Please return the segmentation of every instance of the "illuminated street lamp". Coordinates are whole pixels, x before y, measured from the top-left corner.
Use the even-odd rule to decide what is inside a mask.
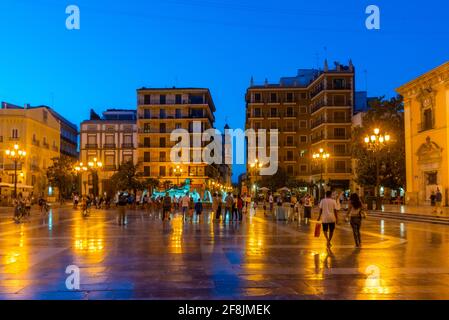
[[[179,178],[182,174],[183,173],[183,169],[178,165],[174,168],[174,174],[177,178],[177,185],[179,185]]]
[[[26,156],[26,151],[20,149],[19,145],[15,144],[12,149],[9,149],[5,150],[5,153],[6,157],[14,162],[14,193],[13,197],[17,199],[17,169],[18,165]]]
[[[80,177],[81,177],[83,173],[88,171],[88,167],[81,162],[74,166],[74,170],[76,174]],[[81,181],[83,179],[80,179],[80,190],[82,194],[82,188]],[[86,190],[85,191],[86,193]]]
[[[376,186],[375,190],[376,202],[376,209],[381,210],[380,186],[380,155],[383,149],[387,146],[391,139],[390,135],[386,133],[382,134],[380,132],[382,131],[378,128],[375,128],[372,135],[367,135],[364,139],[365,144],[368,150],[372,152],[375,158],[376,164]]]
[[[319,191],[319,200],[321,200],[321,194],[322,196],[321,189],[322,189],[323,177],[324,163],[330,158],[330,154],[326,152],[325,152],[323,148],[321,148],[320,147],[319,152],[313,154],[313,159],[315,162],[319,162],[320,166],[320,172]]]
[[[263,168],[263,165],[257,158],[253,161],[255,162],[250,163],[250,177],[253,176],[254,176],[254,183],[253,187],[254,195],[257,196],[257,178],[261,169]],[[250,181],[251,183],[251,178]]]

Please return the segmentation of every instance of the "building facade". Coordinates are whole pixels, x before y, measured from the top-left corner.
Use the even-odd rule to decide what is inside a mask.
[[[121,164],[131,161],[136,165],[138,160],[137,153],[137,119],[135,110],[125,110],[109,109],[102,113],[101,117],[93,113],[90,120],[82,121],[80,129],[80,162],[87,164],[87,163],[96,159],[102,163],[103,167],[97,170],[98,176],[98,191],[100,195],[106,192],[110,193],[110,188],[109,179],[118,169]],[[87,172],[82,174],[81,181],[83,193],[93,194],[95,189],[94,186],[93,172]]]
[[[432,192],[436,192],[438,187],[443,195],[443,203],[448,205],[449,169],[449,90],[449,62],[448,62],[398,88],[397,92],[404,97],[405,140],[406,152],[406,203],[412,205],[422,205],[428,203]]]
[[[351,61],[347,67],[336,62],[335,68],[330,69],[325,61],[324,70],[308,69],[300,69],[295,77],[281,78],[279,83],[274,84],[254,85],[253,79],[246,93],[246,128],[258,129],[279,129],[279,165],[288,175],[297,179],[316,184],[321,180],[321,173],[328,188],[349,189],[351,178],[351,152],[350,147],[352,118],[354,103],[354,85],[355,71]],[[322,148],[331,155],[321,172],[321,165],[313,161],[313,153],[317,152]],[[257,179],[257,174],[250,174],[252,178]],[[252,169],[248,165],[248,173]]]
[[[0,110],[0,182],[6,184],[12,184],[14,181],[14,166],[12,161],[5,157],[5,150],[10,149],[17,143],[22,150],[26,151],[26,156],[23,161],[18,167],[18,184],[38,196],[42,194],[52,193],[47,189],[48,185],[46,175],[47,168],[53,164],[53,158],[60,157],[60,121],[45,107],[21,107],[6,103],[2,103],[2,107]]]
[[[210,187],[211,181],[219,177],[218,167],[200,161],[193,163],[194,152],[201,152],[200,148],[193,148],[194,130],[194,121],[201,127],[201,132],[214,127],[214,118],[215,106],[209,89],[199,88],[183,88],[157,89],[143,88],[137,90],[138,102],[138,125],[139,161],[144,178],[156,178],[162,183],[181,183],[189,179],[192,191],[195,190],[201,194]],[[170,152],[177,142],[170,141],[170,135],[174,129],[184,129],[189,132],[191,141],[189,150],[191,163],[171,163]],[[202,147],[208,144],[203,142]]]

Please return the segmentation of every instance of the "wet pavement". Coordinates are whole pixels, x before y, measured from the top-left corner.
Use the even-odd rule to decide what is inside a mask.
[[[89,218],[83,219],[80,212],[65,208],[52,210],[47,217],[33,211],[30,221],[16,225],[5,211],[0,214],[0,299],[399,299],[449,299],[449,226],[373,218],[364,221],[362,229],[363,249],[355,250],[350,226],[344,223],[337,227],[332,250],[328,251],[323,237],[316,239],[313,234],[315,223],[307,226],[264,219],[262,212],[241,222],[212,222],[206,217],[202,223],[183,223],[181,215],[173,215],[171,222],[163,223],[155,216],[143,211],[130,211],[127,226],[117,226],[114,211],[94,210]],[[66,285],[66,268],[71,265],[79,266],[80,273],[80,290],[69,290]]]

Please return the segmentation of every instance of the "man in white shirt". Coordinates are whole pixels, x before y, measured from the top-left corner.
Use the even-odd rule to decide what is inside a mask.
[[[185,220],[185,216],[188,211],[190,202],[190,198],[188,194],[188,193],[182,197],[181,202],[183,216],[183,220]]]
[[[326,194],[326,198],[322,199],[319,206],[320,212],[318,217],[318,221],[322,219],[323,232],[327,241],[327,246],[328,248],[332,247],[331,242],[337,220],[337,205],[336,201],[332,197],[332,192],[327,190]]]

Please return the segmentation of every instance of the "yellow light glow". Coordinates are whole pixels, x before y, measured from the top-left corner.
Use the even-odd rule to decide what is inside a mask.
[[[385,140],[386,142],[390,141],[390,135],[386,134],[388,135],[385,135]]]
[[[376,136],[374,135],[371,136],[371,140],[372,142],[376,141]]]
[[[15,144],[14,147],[15,150],[18,150],[19,149],[19,145],[17,144]]]
[[[378,135],[380,133],[380,129],[379,128],[375,128],[374,131],[375,135]]]
[[[369,143],[370,142],[370,138],[369,137],[365,137],[364,141],[366,142],[364,143]]]

